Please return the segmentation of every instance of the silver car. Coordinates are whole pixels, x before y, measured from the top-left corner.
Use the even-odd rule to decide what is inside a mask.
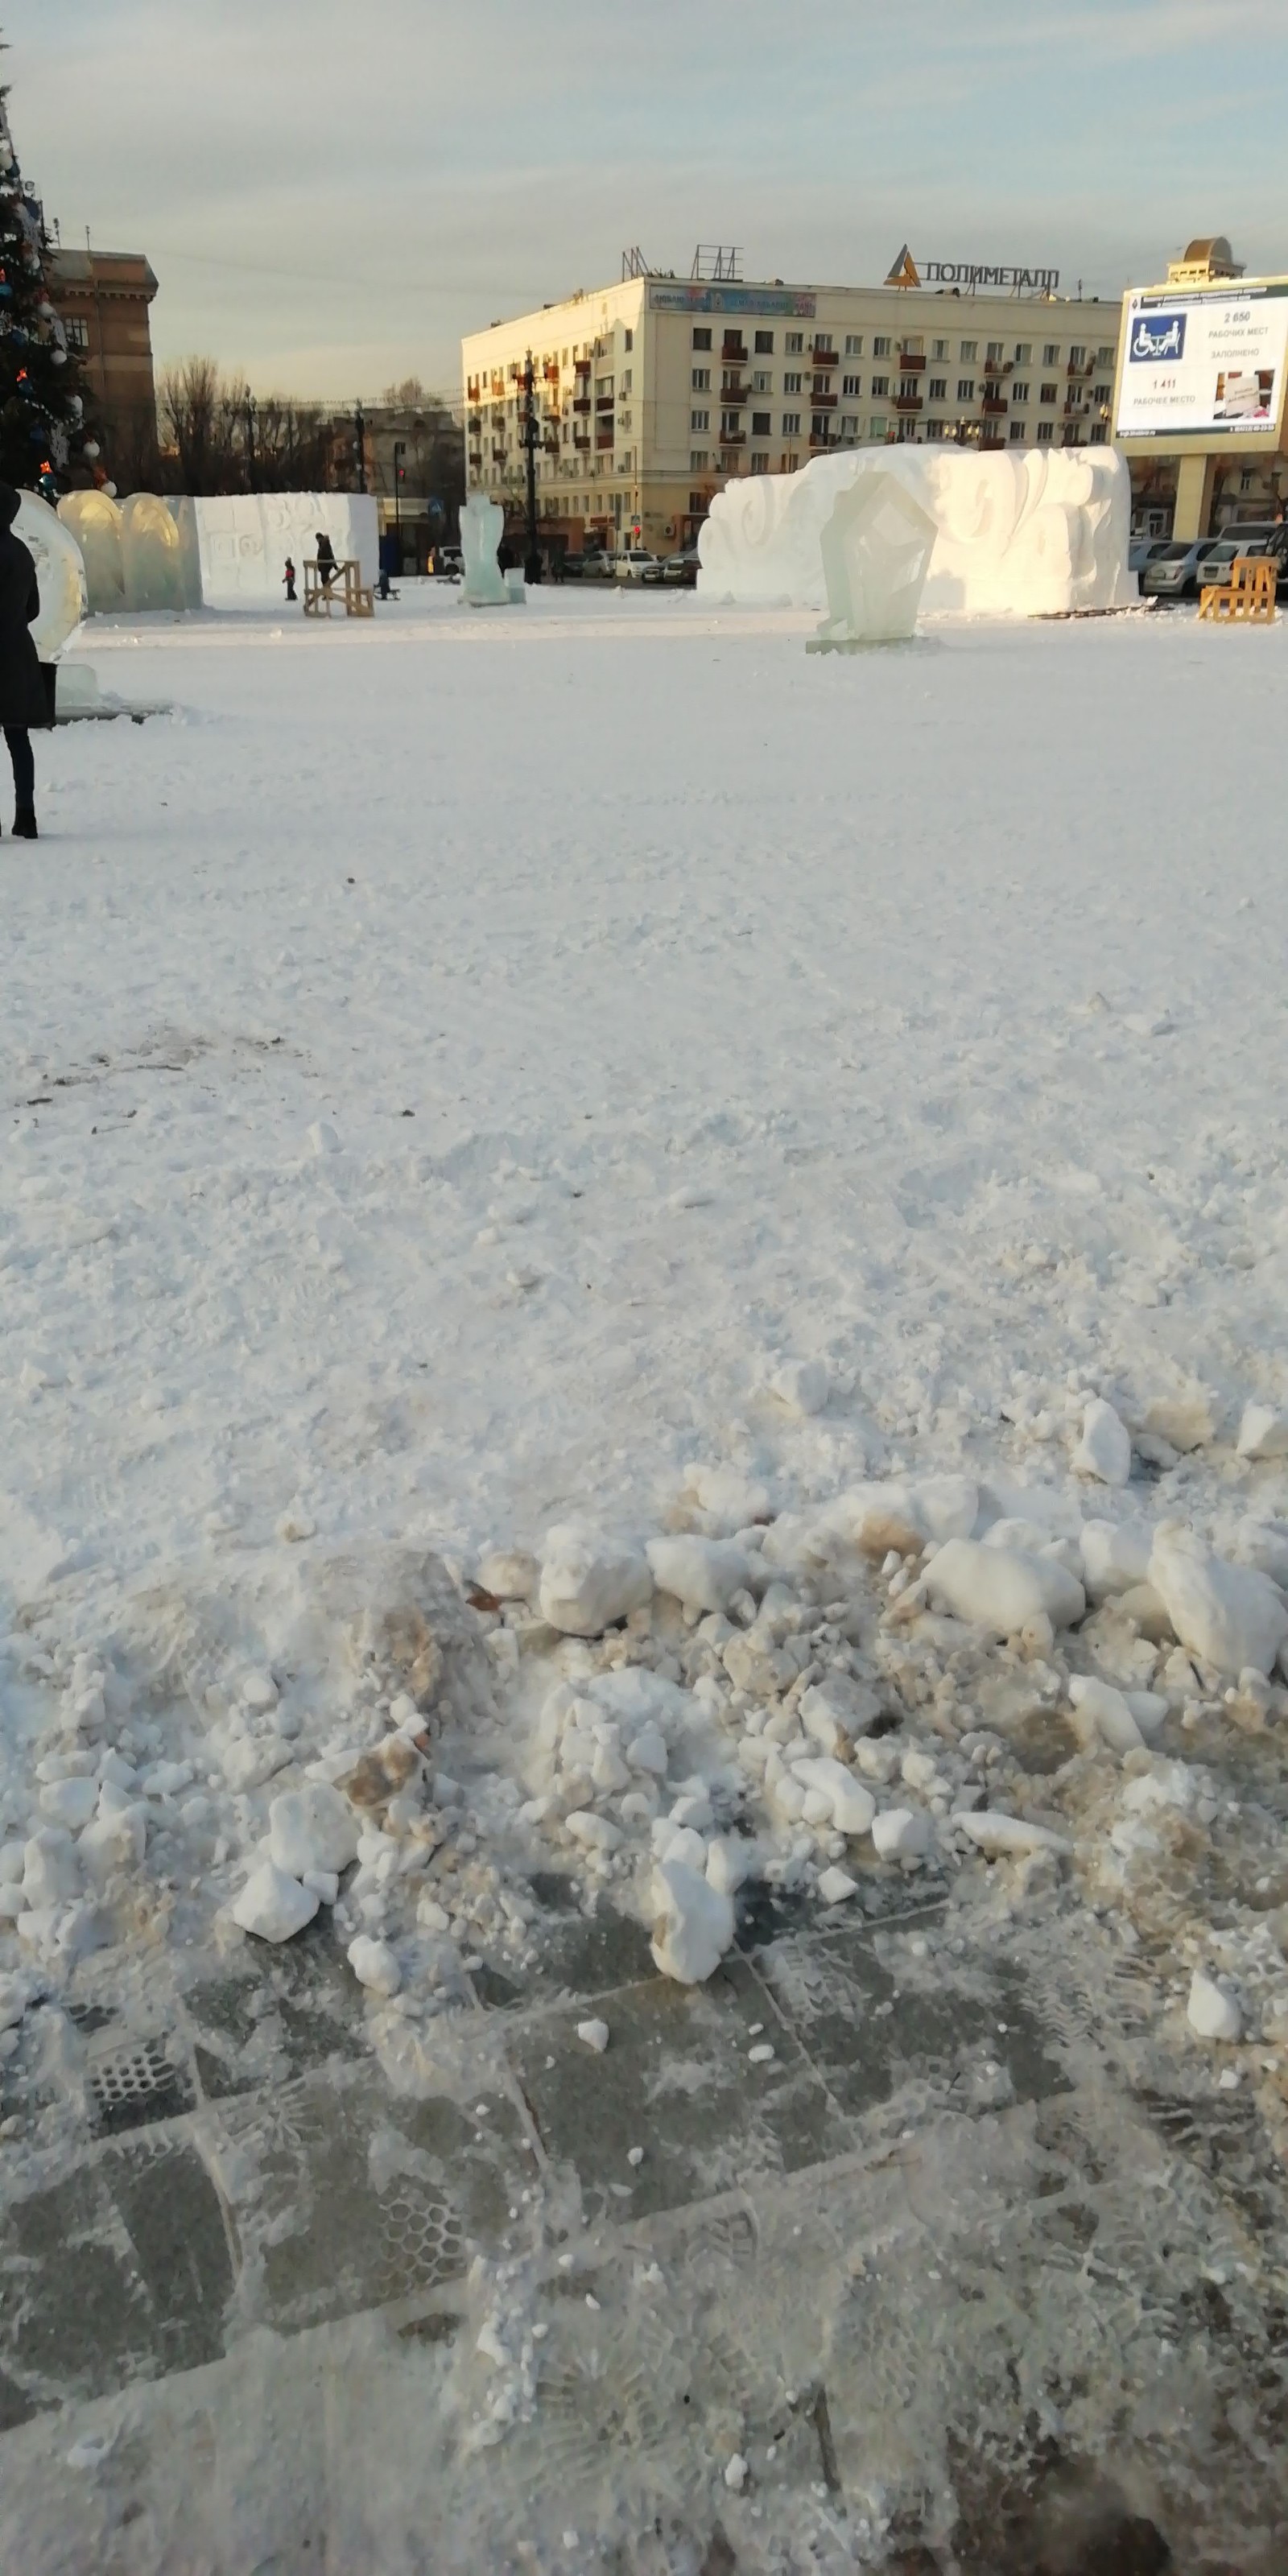
[[[1196,541],[1171,540],[1143,569],[1139,577],[1141,595],[1173,600],[1195,597],[1202,581],[1206,578],[1204,567],[1208,559],[1223,542],[1214,537]]]

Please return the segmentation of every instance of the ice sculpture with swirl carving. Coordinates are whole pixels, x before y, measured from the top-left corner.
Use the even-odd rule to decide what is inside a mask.
[[[839,493],[874,471],[895,475],[938,529],[921,603],[924,612],[1024,616],[1124,607],[1137,597],[1137,582],[1128,569],[1130,486],[1126,462],[1110,449],[987,451],[910,445],[873,446],[815,459],[794,475],[738,478],[716,497],[700,534],[698,592],[708,600],[824,607],[826,595],[819,539]]]

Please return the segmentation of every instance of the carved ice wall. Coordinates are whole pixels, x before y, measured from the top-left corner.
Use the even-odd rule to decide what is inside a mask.
[[[820,538],[839,494],[873,474],[892,475],[935,522],[938,531],[921,602],[929,612],[1027,616],[1127,605],[1138,593],[1127,567],[1131,492],[1126,462],[1109,448],[988,452],[910,445],[859,449],[816,459],[793,476],[738,478],[716,497],[700,535],[698,593],[710,600],[823,607],[827,598]]]
[[[178,498],[136,494],[122,505],[97,492],[68,494],[59,504],[59,516],[77,540],[85,557],[90,609],[94,611],[199,608],[251,608],[284,604],[283,573],[288,554],[298,570],[315,554],[317,532],[329,534],[338,560],[357,559],[367,584],[378,576],[378,517],[376,500],[370,495],[296,493]]]
[[[504,528],[504,514],[499,505],[477,490],[470,494],[460,514],[460,538],[463,561],[463,579],[459,602],[473,606],[506,604],[510,596],[505,577],[498,566],[497,555]]]

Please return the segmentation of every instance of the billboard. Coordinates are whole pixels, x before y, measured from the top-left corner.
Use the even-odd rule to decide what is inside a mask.
[[[1125,300],[1124,333],[1118,388],[1116,435],[1127,439],[1277,435],[1283,414],[1288,333],[1288,279],[1265,282],[1240,281],[1218,289],[1133,291]]]
[[[697,281],[649,281],[648,304],[654,310],[700,314],[709,313],[736,316],[778,316],[814,319],[816,312],[816,295],[802,290]]]

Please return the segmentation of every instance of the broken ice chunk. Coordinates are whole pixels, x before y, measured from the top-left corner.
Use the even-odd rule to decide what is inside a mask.
[[[735,1938],[733,1899],[680,1863],[659,1863],[653,1876],[654,1930],[651,1953],[660,1972],[686,1985],[706,1982]]]
[[[594,2053],[603,2054],[608,2046],[610,2034],[608,2024],[600,2018],[592,2018],[577,2024],[577,2037]]]
[[[1089,1402],[1084,1414],[1081,1437],[1071,1460],[1075,1471],[1115,1487],[1125,1486],[1130,1479],[1132,1454],[1130,1434],[1114,1407],[1101,1397]]]
[[[1194,1969],[1187,2005],[1187,2020],[1199,2036],[1224,2041],[1236,2041],[1241,2037],[1242,2017],[1238,2005],[1218,1984],[1201,1969]]]
[[[230,1910],[235,1923],[256,1937],[276,1943],[290,1938],[316,1915],[320,1900],[315,1890],[307,1889],[298,1880],[269,1861],[252,1873]]]

